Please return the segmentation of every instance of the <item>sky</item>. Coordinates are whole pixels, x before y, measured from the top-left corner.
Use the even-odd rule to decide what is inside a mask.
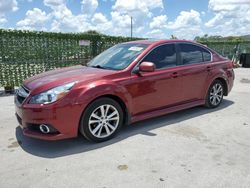
[[[233,36],[245,35],[250,34],[250,0],[0,0],[0,28],[11,29],[37,30],[57,32],[82,32],[90,30],[95,30],[105,34],[119,36],[130,36],[130,32],[131,16],[133,20],[133,36],[137,37],[154,38],[169,38],[173,35],[181,39],[194,39],[195,36],[202,36],[206,34],[210,35]]]

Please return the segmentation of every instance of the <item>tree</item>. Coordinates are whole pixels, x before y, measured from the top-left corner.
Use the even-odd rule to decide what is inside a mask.
[[[89,30],[83,33],[88,34],[100,35],[101,33],[95,30]]]
[[[171,34],[171,39],[178,39],[176,36],[172,35]]]

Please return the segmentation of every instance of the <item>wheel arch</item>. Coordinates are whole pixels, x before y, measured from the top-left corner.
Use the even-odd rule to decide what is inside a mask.
[[[223,77],[219,77],[215,79],[214,79],[213,83],[215,80],[218,80],[222,82],[223,86],[223,95],[226,96],[228,95],[228,86],[226,81]]]
[[[208,86],[208,88],[207,86],[204,94],[204,98],[206,98],[207,94],[208,91],[212,83],[216,80],[218,80],[222,82],[223,86],[223,91],[224,89],[223,95],[226,96],[228,95],[228,87],[227,82],[225,78],[221,76],[217,76],[212,79],[211,80]]]
[[[105,98],[110,98],[117,102],[118,102],[118,103],[121,107],[123,111],[124,115],[124,120],[123,120],[124,122],[122,123],[127,124],[130,122],[130,117],[128,108],[125,103],[119,96],[112,94],[105,94],[100,96],[99,96],[92,101],[91,103],[95,100],[99,99],[100,98],[107,97]]]
[[[80,117],[78,127],[80,126],[82,117],[84,113],[90,104],[94,102],[96,100],[102,98],[108,98],[112,99],[118,103],[121,107],[124,115],[123,121],[124,125],[126,125],[130,123],[130,118],[131,120],[129,110],[126,104],[122,99],[122,98],[114,94],[102,94],[104,95],[100,95],[90,101],[86,106],[82,112]],[[78,129],[79,131],[79,128]]]

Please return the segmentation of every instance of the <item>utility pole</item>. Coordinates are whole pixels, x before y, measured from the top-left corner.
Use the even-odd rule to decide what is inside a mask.
[[[131,15],[131,40],[133,36],[133,17]]]

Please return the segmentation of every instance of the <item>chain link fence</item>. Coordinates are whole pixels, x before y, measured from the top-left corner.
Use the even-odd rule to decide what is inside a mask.
[[[250,41],[235,42],[225,41],[223,41],[218,42],[200,42],[203,44],[213,49],[223,56],[235,61],[238,61],[240,57],[240,54],[245,53],[250,53]]]

